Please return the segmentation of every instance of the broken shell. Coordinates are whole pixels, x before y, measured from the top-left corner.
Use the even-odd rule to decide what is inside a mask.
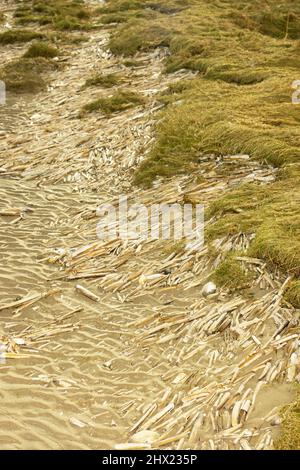
[[[293,353],[292,354],[290,359],[290,363],[293,365],[297,365],[299,362],[299,358],[297,353],[295,352]]]
[[[155,441],[159,439],[159,435],[157,432],[149,430],[143,430],[139,432],[138,432],[132,436],[131,441],[134,443],[141,443],[150,444]]]
[[[85,296],[94,301],[97,302],[101,299],[100,298],[92,292],[82,286],[78,284],[76,285],[76,289],[79,293],[80,292]]]
[[[177,384],[184,381],[186,379],[187,375],[184,373],[182,372],[180,373],[176,376],[172,382],[173,384]]]
[[[24,339],[20,338],[14,338],[14,342],[18,345],[26,345],[26,341]]]
[[[70,419],[70,423],[74,425],[75,426],[82,428],[86,426],[86,423],[85,423],[74,417],[71,417]]]
[[[140,443],[134,443],[130,442],[132,443],[123,443],[117,444],[114,446],[115,450],[146,450],[151,448],[152,447],[148,444]]]
[[[237,401],[234,406],[232,412],[231,421],[232,419],[232,427],[236,427],[239,423],[239,418],[241,406],[241,401]]]

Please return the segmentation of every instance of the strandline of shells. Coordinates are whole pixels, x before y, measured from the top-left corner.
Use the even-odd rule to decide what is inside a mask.
[[[154,125],[160,106],[154,96],[176,80],[192,79],[193,75],[183,70],[165,77],[162,72],[166,49],[138,55],[141,66],[129,70],[107,50],[108,32],[94,31],[89,41],[70,54],[63,69],[53,72],[49,89],[36,106],[33,102],[22,108],[16,127],[0,133],[0,175],[21,185],[31,183],[37,192],[47,190],[51,207],[51,193],[66,185],[78,196],[69,213],[47,222],[50,235],[42,258],[32,261],[37,264],[49,264],[54,268],[48,280],[49,289],[0,303],[0,312],[11,312],[11,318],[0,332],[0,359],[26,359],[32,355],[43,356],[53,340],[79,330],[81,309],[90,309],[101,317],[112,309],[125,321],[115,325],[124,344],[123,354],[125,363],[138,354],[149,368],[143,372],[155,385],[155,398],[135,392],[134,385],[124,393],[122,381],[112,395],[118,398],[117,413],[130,421],[125,440],[114,445],[118,449],[176,448],[181,449],[270,449],[273,445],[273,431],[280,423],[279,413],[280,403],[268,404],[272,388],[300,380],[299,313],[282,299],[290,278],[276,272],[270,273],[263,260],[247,257],[246,252],[255,234],[241,233],[214,240],[209,247],[196,240],[183,240],[177,244],[149,238],[124,240],[119,237],[102,240],[97,237],[98,204],[108,203],[117,208],[121,191],[128,194],[128,204],[139,203],[149,208],[153,204],[187,203],[208,205],[232,189],[250,181],[266,186],[276,178],[276,170],[254,161],[247,155],[200,155],[193,175],[181,176],[162,183],[158,179],[150,190],[133,189],[130,183],[134,168],[147,154],[155,138]],[[77,120],[80,108],[99,94],[99,90],[82,90],[85,80],[99,70],[103,73],[122,72],[125,87],[131,85],[148,100],[146,108],[129,110],[109,118],[96,113]],[[209,279],[229,251],[233,253],[245,272],[254,274],[247,288],[253,295],[245,296],[242,292],[219,288]],[[29,225],[35,211],[28,207],[16,207],[6,200],[1,203],[0,216],[14,230]],[[52,313],[50,299],[58,302],[59,314],[43,323],[24,324],[23,313],[41,304]],[[54,375],[40,374],[34,380],[64,388],[85,387],[75,381]],[[5,61],[9,54],[23,54],[24,45],[4,50]],[[69,421],[76,427],[84,429],[88,424],[73,415]],[[114,355],[102,365],[107,373],[114,368]],[[108,96],[112,91],[102,90],[102,96]],[[205,220],[206,228],[216,220]],[[64,302],[64,296],[75,301]],[[138,374],[141,363],[134,369]],[[98,342],[100,349],[104,340]]]
[[[188,313],[179,312],[173,315],[161,313],[132,325],[140,329],[138,340],[143,348],[150,348],[153,343],[164,346],[164,354],[171,364],[175,362],[177,367],[172,367],[163,379],[168,385],[156,402],[141,408],[141,418],[131,427],[130,436],[138,430],[157,431],[161,437],[153,443],[154,448],[176,442],[177,448],[224,449],[236,448],[247,449],[264,449],[272,447],[272,425],[280,423],[276,409],[259,420],[252,418],[259,392],[273,382],[294,381],[299,371],[300,360],[299,335],[295,318],[290,311],[279,306],[284,286],[278,291],[271,291],[259,300],[248,302],[242,298],[237,298],[217,304],[201,299],[191,306]]]
[[[70,248],[54,246],[50,255],[43,259],[49,262],[61,265],[63,273],[56,277],[70,280],[87,279],[94,280],[101,289],[112,292],[120,292],[126,289],[126,298],[133,297],[146,289],[164,287],[171,288],[182,284],[184,289],[199,286],[205,280],[224,258],[229,251],[239,250],[246,251],[253,236],[252,234],[242,234],[217,240],[211,243],[218,255],[211,256],[208,247],[196,238],[187,240],[182,243],[177,252],[169,241],[164,244],[159,240],[151,238],[149,230],[160,229],[160,219],[156,222],[159,227],[149,227],[148,236],[143,239],[129,239],[123,240],[117,236],[107,240],[97,239],[97,225],[100,219],[97,214],[97,206],[77,212],[72,219],[68,219],[68,225],[73,226],[74,232],[65,235],[65,246],[68,238],[72,238]],[[170,204],[177,203],[182,204],[186,201],[200,201],[205,205],[217,198],[220,194],[245,181],[249,181],[249,176],[255,178],[254,163],[237,171],[238,175],[233,171],[228,181],[219,183],[212,177],[207,177],[207,181],[197,184],[189,177],[184,177],[179,181],[172,181],[164,186],[142,191],[138,190],[132,192],[128,200],[128,205],[130,213],[130,205],[138,200],[145,208],[150,208],[154,200],[156,204]],[[259,283],[274,286],[267,274],[261,271]],[[119,196],[107,201],[117,209],[119,202]],[[80,244],[74,246],[74,233],[80,234]],[[109,228],[113,231],[117,231],[118,221],[114,221]],[[259,259],[254,265],[257,272],[263,264]],[[268,179],[271,173],[270,169],[259,169],[260,174],[266,171]],[[211,168],[225,164],[211,163]],[[137,215],[133,212],[131,221],[135,221]],[[205,226],[214,222],[205,220]],[[169,245],[169,253],[164,250]],[[131,293],[127,293],[130,286]]]
[[[0,134],[0,172],[1,176],[21,177],[25,180],[39,180],[39,185],[72,182],[76,191],[93,190],[99,192],[114,188],[115,194],[123,187],[128,190],[128,182],[133,170],[139,162],[144,148],[148,148],[153,141],[154,114],[162,107],[155,102],[155,95],[167,88],[169,83],[186,78],[192,78],[193,74],[181,71],[165,77],[161,72],[166,52],[163,48],[150,54],[141,54],[140,60],[141,66],[130,70],[107,52],[108,34],[102,31],[91,38],[90,42],[82,46],[75,59],[71,56],[67,61],[72,63],[63,73],[63,79],[59,78],[63,71],[56,71],[51,73],[51,85],[45,98],[41,97],[35,112],[29,114],[26,107],[19,117],[18,128],[11,128],[9,133]],[[103,115],[92,114],[82,119],[77,118],[81,107],[88,102],[99,97],[99,90],[91,88],[83,90],[84,80],[99,72],[104,75],[108,73],[122,74],[122,84],[112,90],[101,90],[101,96],[109,96],[118,88],[130,88],[132,84],[147,101],[146,107],[134,109],[108,119]],[[20,46],[15,55],[20,55],[24,48]],[[66,68],[66,58],[60,60]]]
[[[252,418],[258,394],[274,382],[279,383],[299,381],[300,361],[298,314],[286,306],[282,307],[282,297],[289,278],[282,282],[282,278],[268,272],[262,260],[240,255],[247,250],[253,236],[241,234],[213,241],[213,246],[220,255],[216,257],[209,254],[207,247],[191,246],[187,243],[179,253],[175,251],[167,256],[155,258],[155,241],[127,242],[118,239],[105,242],[100,241],[67,250],[58,249],[48,261],[62,264],[63,271],[69,280],[75,279],[91,280],[96,294],[115,292],[120,303],[124,305],[148,294],[168,298],[161,308],[155,307],[145,316],[129,325],[136,336],[135,340],[146,355],[152,355],[151,348],[160,349],[156,355],[170,362],[169,372],[162,378],[166,385],[156,403],[138,405],[131,401],[125,409],[135,408],[141,415],[131,428],[127,443],[116,445],[118,449],[167,447],[213,449],[272,449],[274,426],[280,424],[278,406],[259,419]],[[261,298],[248,300],[236,294],[221,291],[208,296],[200,295],[210,275],[229,251],[241,253],[236,258],[246,271],[255,272],[255,278],[251,287],[260,289],[263,294]],[[184,307],[176,307],[176,293],[179,288],[188,293],[196,287],[200,300]],[[171,201],[177,200],[166,190],[166,200]],[[85,213],[85,220],[89,222],[95,219]]]

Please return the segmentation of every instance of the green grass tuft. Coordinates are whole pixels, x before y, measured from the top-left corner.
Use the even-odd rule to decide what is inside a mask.
[[[141,105],[145,102],[144,98],[134,92],[118,90],[115,94],[110,97],[106,98],[100,98],[85,105],[82,109],[81,115],[84,115],[86,113],[90,113],[95,111],[99,111],[106,115],[110,115],[114,113],[121,112],[133,107]]]
[[[89,21],[91,17],[91,10],[85,5],[83,1],[69,0],[47,0],[47,2],[43,2],[39,0],[22,1],[15,12],[16,23],[23,24],[36,23],[40,25],[50,25],[60,31],[67,31],[87,29],[89,28]]]
[[[44,57],[34,58],[26,58],[24,57],[9,63],[0,70],[0,80],[4,81],[6,85],[6,90],[17,93],[37,93],[44,90],[46,87],[46,82],[44,78],[45,74],[57,66]]]
[[[0,44],[4,45],[9,44],[20,43],[24,43],[29,42],[35,39],[39,39],[40,40],[45,38],[45,35],[43,33],[31,31],[31,30],[12,29],[6,31],[2,33],[0,33]]]
[[[108,74],[106,75],[95,75],[95,76],[91,78],[86,80],[84,87],[96,86],[100,86],[105,88],[109,88],[118,85],[120,82],[120,78],[118,75],[114,74]]]
[[[300,309],[300,280],[295,280],[297,281],[292,281],[288,287],[285,293],[285,300],[291,304],[293,306],[298,309]]]
[[[24,55],[24,57],[29,58],[41,57],[48,58],[53,58],[58,56],[59,54],[58,50],[52,46],[44,42],[36,42],[31,45]]]
[[[211,277],[212,280],[220,287],[225,287],[231,289],[241,289],[249,286],[252,276],[243,270],[240,263],[231,255],[225,258],[219,265]]]
[[[300,450],[300,403],[299,386],[297,386],[298,397],[297,397],[296,401],[289,405],[284,407],[282,411],[283,422],[282,423],[279,436],[276,439],[275,437],[274,446],[276,450]]]
[[[139,66],[144,66],[146,65],[145,62],[141,62],[140,60],[130,59],[124,59],[123,61],[123,65],[127,67],[134,68],[141,67]]]
[[[242,12],[238,11],[234,11],[229,15],[238,26],[242,28],[246,28],[260,33],[264,35],[279,39],[283,39],[287,38],[292,39],[300,39],[300,9],[298,4],[292,0],[286,0],[280,4],[271,1],[269,5],[264,5],[263,8],[257,8],[259,2],[249,2],[248,4],[244,3],[245,7]]]
[[[116,55],[122,55],[126,57],[132,56],[139,51],[148,51],[157,47],[165,46],[169,46],[169,33],[167,29],[158,25],[149,26],[147,27],[145,23],[140,25],[134,20],[127,24],[119,31],[119,35],[116,35],[110,40],[109,47],[112,53]]]

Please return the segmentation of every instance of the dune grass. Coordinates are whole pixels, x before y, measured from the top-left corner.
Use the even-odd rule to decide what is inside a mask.
[[[149,20],[155,19],[159,14],[160,16],[167,15],[174,15],[183,9],[188,2],[185,0],[174,0],[154,1],[122,0],[116,0],[114,1],[109,1],[103,6],[96,9],[94,12],[100,16],[100,20],[103,24],[116,23],[126,23],[131,20],[135,21],[136,19]]]
[[[117,85],[120,84],[120,77],[116,74],[97,74],[92,77],[86,80],[84,87],[85,88],[93,86],[99,86],[105,88],[109,88]]]
[[[292,281],[288,287],[285,293],[285,300],[291,304],[293,306],[298,309],[300,309],[300,281],[298,280],[296,281]]]
[[[30,59],[19,59],[8,64],[0,70],[0,79],[4,81],[6,85],[6,90],[17,93],[36,93],[45,89],[46,85],[45,81],[42,79],[41,74],[40,65],[35,62],[37,61]]]
[[[59,50],[45,42],[36,42],[32,44],[31,45],[24,55],[25,58],[33,58],[37,57],[52,58],[57,57],[59,53],[58,51]]]
[[[91,102],[86,104],[82,109],[80,115],[81,117],[88,113],[99,111],[104,114],[108,116],[114,113],[121,112],[136,106],[142,105],[146,102],[143,97],[133,92],[129,91],[121,90],[117,90],[112,96],[104,98],[100,98]]]
[[[0,34],[0,44],[2,45],[18,43],[24,43],[29,42],[33,40],[41,40],[45,38],[45,34],[25,29],[10,29],[1,33]]]
[[[242,289],[248,287],[252,278],[252,276],[244,271],[239,262],[235,259],[233,255],[228,255],[218,266],[211,277],[211,279],[215,282],[217,286],[226,288],[231,289]]]
[[[256,183],[247,184],[233,191],[212,203],[206,214],[207,219],[214,216],[217,221],[209,227],[206,234],[208,239],[214,239],[228,234],[245,233],[255,233],[255,238],[250,247],[248,255],[265,259],[271,269],[279,268],[285,275],[289,274],[297,278],[300,274],[300,213],[299,209],[300,193],[299,185],[300,181],[299,174],[295,179],[283,174],[277,181],[266,186]],[[290,292],[289,300],[295,307],[297,297],[295,289]],[[298,164],[293,164],[288,168],[295,168]]]
[[[105,5],[97,10],[103,24],[114,23],[119,23],[120,25],[116,33],[112,35],[110,42],[110,48],[113,53],[127,57],[131,56],[140,51],[147,51],[159,47],[169,47],[171,42],[174,31],[171,27],[170,19],[185,9],[189,4],[189,0],[140,1],[134,0],[108,0]]]
[[[26,1],[22,1],[15,12],[15,21],[17,24],[24,25],[35,23],[42,25],[49,25],[55,29],[62,31],[84,30],[89,28],[89,22],[91,15],[90,9],[86,6],[84,1],[78,0],[47,0],[47,2],[43,2],[40,0],[28,0]]]
[[[139,25],[137,21],[133,19],[133,22],[126,24],[120,32],[120,35],[115,35],[110,41],[109,47],[112,53],[116,55],[122,55],[128,57],[133,55],[139,51],[148,51],[157,47],[165,46],[169,46],[170,42],[169,35],[170,33],[167,28],[156,24],[149,26],[145,29],[144,21]]]
[[[126,67],[133,68],[142,67],[140,66],[144,66],[147,64],[144,62],[139,61],[141,60],[129,59],[124,59],[123,61],[123,65]]]
[[[10,62],[0,69],[0,80],[4,81],[6,85],[6,89],[11,92],[18,93],[37,93],[45,89],[47,85],[45,77],[46,74],[58,66],[49,59],[41,56],[31,56],[29,57],[22,57],[11,62]]]
[[[213,153],[217,155],[243,153],[250,154],[253,158],[278,166],[298,161],[300,155],[299,144],[300,139],[299,126],[299,115],[298,108],[291,103],[291,89],[292,77],[296,75],[282,73],[280,78],[274,77],[246,88],[225,83],[220,80],[207,80],[199,78],[191,82],[191,88],[182,92],[177,92],[177,98],[181,103],[176,105],[176,114],[172,103],[160,115],[160,122],[157,128],[157,140],[146,161],[143,162],[137,171],[135,180],[136,184],[150,184],[158,176],[171,176],[180,172],[190,171],[193,163],[197,162],[199,155],[203,153]]]
[[[164,7],[177,5],[178,9],[175,14],[167,15],[159,12],[162,2],[154,1],[151,8],[147,2],[125,1],[108,1],[102,10],[108,13],[128,15],[126,25],[120,25],[112,35],[110,46],[113,53],[128,57],[133,56],[139,51],[146,51],[156,47],[169,46],[170,56],[166,62],[166,72],[173,72],[182,68],[190,69],[199,73],[189,90],[184,90],[180,99],[182,103],[173,110],[171,106],[162,113],[157,131],[157,142],[146,162],[137,170],[136,184],[150,184],[156,176],[171,176],[180,172],[190,171],[190,164],[196,161],[200,151],[219,154],[240,152],[249,154],[254,158],[279,166],[296,160],[299,155],[299,116],[298,109],[291,102],[291,84],[297,78],[300,62],[299,43],[294,40],[295,32],[287,24],[283,34],[267,34],[267,27],[261,28],[268,23],[267,13],[280,17],[285,14],[297,25],[296,17],[300,16],[300,7],[288,0],[279,8],[274,0],[262,3],[254,0],[247,2],[229,0],[225,1],[212,0],[211,2],[187,0],[183,2],[164,2]],[[257,18],[250,28],[238,24],[237,17]],[[154,15],[146,21],[142,14],[149,8]],[[258,9],[261,15],[257,19]]]
[[[283,408],[282,412],[282,416],[283,420],[281,427],[281,431],[279,435],[275,440],[274,444],[276,450],[300,450],[300,396],[299,385],[297,385],[297,397],[295,401],[291,404]]]

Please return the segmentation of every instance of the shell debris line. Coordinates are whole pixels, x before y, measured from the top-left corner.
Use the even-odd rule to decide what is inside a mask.
[[[203,204],[205,208],[229,191],[250,182],[266,188],[276,179],[278,170],[244,155],[200,155],[194,173],[156,181],[150,189],[140,189],[132,184],[133,172],[150,150],[155,138],[155,122],[162,105],[156,97],[176,81],[193,79],[194,73],[185,70],[168,74],[162,72],[168,51],[163,47],[136,56],[138,67],[128,67],[108,50],[110,29],[103,26],[89,32],[87,40],[66,45],[67,55],[57,59],[64,65],[49,72],[49,85],[36,99],[16,97],[12,106],[5,106],[5,117],[0,116],[0,386],[1,392],[0,431],[1,447],[5,449],[220,449],[261,450],[273,448],[275,435],[280,425],[280,407],[293,399],[293,384],[300,381],[300,351],[299,312],[285,300],[284,295],[291,277],[269,269],[264,260],[248,256],[247,251],[256,234],[246,233],[224,236],[203,245],[197,238],[171,241],[147,237],[122,239],[114,221],[109,228],[117,235],[106,240],[97,237],[98,209],[102,204],[118,209],[119,195],[127,195],[129,207],[134,204]],[[88,113],[79,119],[78,114],[84,105],[99,96],[108,97],[113,92],[105,88],[84,88],[85,81],[99,71],[103,74],[122,74],[122,88],[127,86],[143,97],[147,103],[111,115]],[[241,289],[219,284],[213,275],[228,257],[237,263],[246,280]],[[0,45],[4,63],[23,55],[26,45]],[[10,22],[15,2],[0,2]],[[204,230],[214,225],[215,216],[205,220]],[[14,428],[7,426],[7,415],[14,415]],[[85,2],[94,6],[100,2]]]

